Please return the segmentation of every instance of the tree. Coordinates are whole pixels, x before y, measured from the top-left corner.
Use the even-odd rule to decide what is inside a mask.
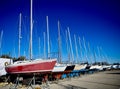
[[[3,54],[0,58],[7,58],[11,59],[13,57],[11,57],[7,54]]]
[[[23,61],[27,58],[25,56],[21,56],[16,60],[19,61]]]

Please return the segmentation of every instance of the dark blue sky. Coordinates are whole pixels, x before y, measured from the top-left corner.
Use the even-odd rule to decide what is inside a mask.
[[[75,33],[77,37],[79,36],[82,38],[84,35],[86,42],[87,42],[91,43],[90,44],[91,49],[95,48],[97,54],[97,46],[102,46],[103,51],[102,52],[103,55],[106,55],[111,58],[109,61],[115,62],[120,61],[120,9],[120,4],[119,0],[33,0],[33,18],[34,22],[33,35],[33,56],[36,57],[39,55],[38,52],[38,37],[40,37],[41,41],[41,57],[43,54],[43,32],[46,32],[46,17],[48,14],[49,18],[50,39],[51,41],[51,51],[57,51],[57,21],[60,20],[61,31],[62,39],[62,47],[63,55],[66,55],[65,35],[65,31],[69,25],[73,43],[73,48],[75,48],[74,45],[73,36]],[[22,13],[22,28],[21,51],[21,55],[25,54],[28,55],[29,39],[29,19],[30,13],[29,15],[30,9],[30,0],[0,0],[0,33],[2,29],[4,32],[3,36],[2,49],[2,53],[5,54],[10,52],[12,56],[18,55],[18,35],[19,17],[19,13]],[[75,54],[75,49],[74,52]]]

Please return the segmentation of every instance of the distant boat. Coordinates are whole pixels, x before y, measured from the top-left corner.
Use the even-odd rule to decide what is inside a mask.
[[[42,73],[51,72],[53,69],[55,65],[56,61],[56,59],[52,59],[46,60],[48,59],[40,60],[32,60],[32,33],[33,27],[32,12],[32,0],[31,1],[31,5],[30,3],[31,7],[30,11],[31,9],[30,14],[30,60],[26,61],[18,61],[11,65],[7,65],[5,68],[8,73],[12,74],[17,73],[17,74],[22,73],[39,73],[37,72]]]
[[[81,70],[85,70],[87,66],[87,64],[75,64],[75,66],[74,70],[79,70],[77,71]]]
[[[90,70],[103,70],[103,66],[101,65],[92,65],[90,68]]]
[[[75,63],[75,67],[73,71],[74,72],[78,72],[82,70],[84,70],[89,66],[86,64],[79,64],[79,61],[76,65]],[[77,46],[76,37],[74,34],[75,45],[76,51],[77,56],[76,54],[77,58],[78,61],[78,52],[77,48],[78,50]],[[79,38],[79,43],[81,52],[82,51],[81,47],[80,36]],[[81,54],[82,56],[82,53]],[[82,58],[82,57],[81,56],[81,58]]]

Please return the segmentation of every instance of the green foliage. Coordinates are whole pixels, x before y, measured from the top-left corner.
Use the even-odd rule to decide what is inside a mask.
[[[0,56],[0,58],[7,58],[11,59],[13,57],[11,57],[7,54],[2,54],[4,55]]]
[[[25,56],[21,56],[18,58],[13,57],[15,58],[10,57],[8,54],[4,54],[0,56],[0,58],[8,58],[13,60],[13,62],[18,61],[22,61],[26,60],[26,57]]]
[[[19,61],[24,61],[26,58],[27,57],[21,56],[16,60]]]

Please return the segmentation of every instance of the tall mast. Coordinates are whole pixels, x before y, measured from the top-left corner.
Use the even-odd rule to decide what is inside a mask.
[[[46,50],[45,52],[46,48],[46,37],[45,32],[43,32],[44,38],[44,58],[46,58]]]
[[[96,60],[96,53],[94,47],[93,50],[93,54],[95,62],[95,65],[97,61]]]
[[[21,34],[21,20],[22,14],[20,12],[19,19],[19,43],[18,47],[19,45],[18,50],[18,57],[20,57],[20,53],[21,43],[21,37],[22,39]]]
[[[68,33],[70,45],[72,56],[72,63],[74,60],[74,58],[72,46],[71,37],[69,29],[69,26],[68,29]]]
[[[82,49],[81,40],[79,36],[78,40],[79,40],[80,52],[81,62],[82,60]]]
[[[105,54],[103,53],[103,50],[101,46],[99,47],[99,50],[100,50],[100,55],[103,62],[105,61],[108,62],[107,58],[108,59],[107,55],[106,55],[106,58],[105,58]],[[106,59],[106,60],[105,59]]]
[[[3,34],[3,30],[1,31],[0,40],[0,56],[2,53],[2,47],[1,49],[2,45],[2,40]]]
[[[101,59],[103,58],[103,52],[102,54],[103,51],[101,46],[99,47]]]
[[[48,47],[48,59],[50,56],[49,57],[50,52],[50,45],[49,32],[49,25],[48,20],[48,16],[46,16],[47,28],[47,35]]]
[[[32,0],[31,0],[30,7],[31,5],[30,10],[30,58],[32,61],[32,36],[33,24],[33,20],[31,19],[33,19],[32,15],[33,17],[32,12],[32,4],[33,4]]]
[[[13,49],[13,56],[16,57],[15,46]]]
[[[79,62],[78,59],[78,51],[76,39],[76,35],[74,35],[75,44],[76,54],[77,64]]]
[[[58,20],[58,57],[59,61],[58,59],[59,63],[63,62],[61,60],[61,43],[60,30],[60,22]]]
[[[88,52],[91,63],[92,65],[92,58],[91,54],[90,45],[88,41]]]
[[[68,43],[68,33],[66,29],[66,43],[68,56],[68,60],[70,63],[70,55]]]
[[[101,61],[101,58],[100,49],[97,45],[98,55],[98,60]]]
[[[83,41],[85,53],[85,57],[87,62],[88,62],[87,57],[87,52],[86,45],[84,37],[83,36]]]

